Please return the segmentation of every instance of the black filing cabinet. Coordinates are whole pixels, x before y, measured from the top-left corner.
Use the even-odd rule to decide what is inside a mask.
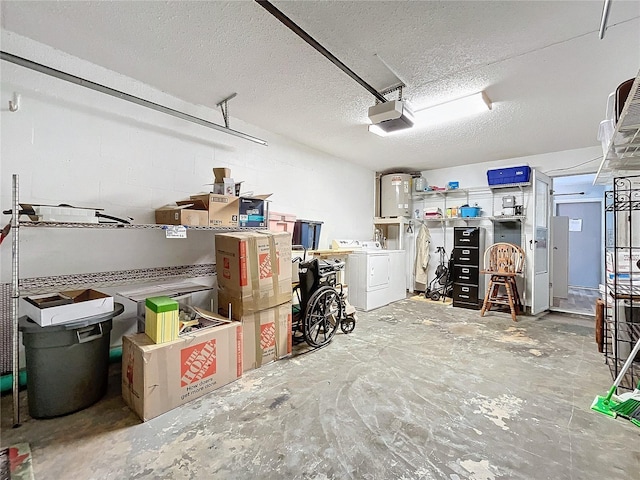
[[[453,306],[472,309],[480,309],[484,298],[484,275],[479,272],[482,268],[484,249],[484,229],[479,227],[454,227],[454,247],[453,251],[454,267],[453,278],[454,282],[453,289]]]

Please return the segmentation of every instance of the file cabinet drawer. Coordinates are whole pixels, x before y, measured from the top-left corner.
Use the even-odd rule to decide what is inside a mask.
[[[453,299],[461,302],[478,303],[478,285],[467,285],[455,283],[453,289]]]
[[[461,227],[456,227],[454,230],[454,247],[479,247],[480,243],[480,228],[476,227],[471,227],[467,228]]]
[[[453,252],[454,256],[454,264],[456,265],[473,266],[477,267],[479,264],[479,248],[474,248],[456,247]]]
[[[454,282],[459,283],[466,284],[479,285],[479,268],[472,266],[468,266],[454,265]]]

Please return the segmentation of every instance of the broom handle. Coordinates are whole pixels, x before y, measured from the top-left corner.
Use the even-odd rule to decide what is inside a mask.
[[[613,394],[612,392],[618,387],[632,362],[634,361],[635,357],[640,350],[640,337],[636,343],[634,348],[628,357],[622,369],[615,380],[611,390],[610,391],[609,398]]]

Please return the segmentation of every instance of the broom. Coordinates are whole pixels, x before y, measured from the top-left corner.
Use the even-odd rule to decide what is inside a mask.
[[[612,399],[614,394],[638,352],[640,351],[640,338],[639,338],[617,377],[616,378],[612,386],[605,397],[600,396],[596,396],[591,406],[591,409],[608,416],[615,418],[619,413],[612,409],[617,405],[621,405],[620,402]]]
[[[618,397],[619,404],[612,406],[611,410],[620,416],[629,420],[636,425],[640,427],[640,381],[637,387],[633,392],[623,394]]]

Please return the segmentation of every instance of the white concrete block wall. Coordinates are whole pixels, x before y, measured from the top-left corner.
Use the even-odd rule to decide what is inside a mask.
[[[374,209],[374,172],[232,118],[231,127],[269,141],[266,147],[169,116],[2,61],[1,66],[1,129],[0,204],[3,210],[11,208],[11,179],[14,172],[20,175],[20,200],[26,203],[61,204],[99,208],[112,215],[133,217],[136,223],[154,223],[154,209],[198,192],[210,191],[213,167],[230,167],[235,181],[243,181],[243,191],[271,194],[271,210],[294,213],[300,218],[323,221],[320,246],[327,248],[332,238],[371,238]],[[28,277],[208,262],[214,262],[213,235],[207,232],[189,232],[188,240],[167,240],[161,231],[40,229],[21,229],[20,276]],[[220,124],[223,119],[218,111],[186,103],[141,83],[9,32],[2,32],[3,50]],[[0,250],[0,281],[11,282],[11,242],[8,238]],[[11,114],[7,106],[15,91],[22,96],[20,111]],[[11,217],[3,214],[2,225]]]

